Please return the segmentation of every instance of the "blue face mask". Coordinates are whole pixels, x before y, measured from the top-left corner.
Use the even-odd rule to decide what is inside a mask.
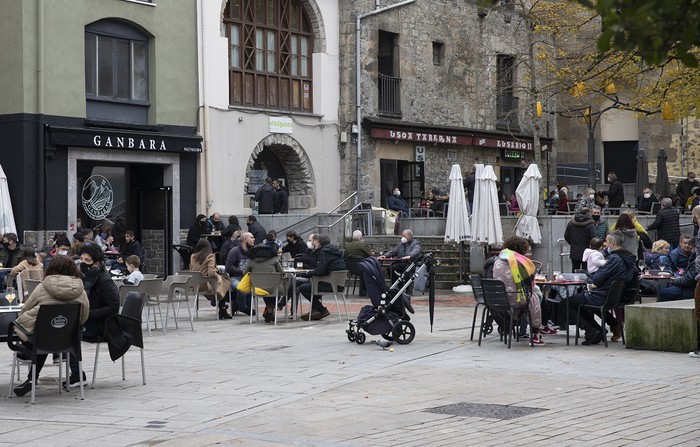
[[[612,252],[611,248],[607,247],[605,250],[606,255],[607,254],[611,254]]]

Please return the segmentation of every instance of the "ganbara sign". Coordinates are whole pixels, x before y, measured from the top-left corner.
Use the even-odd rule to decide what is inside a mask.
[[[112,209],[114,198],[114,193],[113,188],[107,178],[101,175],[94,175],[87,179],[83,186],[81,198],[83,207],[87,215],[94,220],[102,220],[108,216]]]

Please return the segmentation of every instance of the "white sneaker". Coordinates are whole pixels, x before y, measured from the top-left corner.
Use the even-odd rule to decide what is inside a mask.
[[[693,358],[700,358],[700,351],[691,351],[693,352],[689,352],[689,356]]]

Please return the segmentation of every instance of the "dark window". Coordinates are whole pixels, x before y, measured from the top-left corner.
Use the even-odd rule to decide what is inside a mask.
[[[512,55],[499,54],[497,57],[497,68],[496,91],[497,102],[496,106],[497,110],[497,125],[511,128],[518,127],[518,98],[514,96],[514,83],[516,78],[515,67],[515,59]]]
[[[311,58],[313,47],[313,35],[309,18],[298,0],[229,0],[224,11],[223,19],[229,43],[229,78],[230,104],[285,110],[312,112],[312,73]]]
[[[380,30],[378,37],[378,76],[379,98],[379,113],[383,115],[396,116],[401,116],[400,92],[399,61],[399,55],[398,46],[399,38],[398,34],[393,33]]]
[[[444,57],[444,43],[438,42],[433,42],[432,47],[433,65],[439,66],[443,65]]]

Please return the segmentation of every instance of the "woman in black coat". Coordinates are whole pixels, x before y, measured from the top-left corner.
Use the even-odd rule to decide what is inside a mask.
[[[564,238],[570,246],[570,256],[573,271],[580,269],[587,269],[587,263],[583,261],[583,254],[586,248],[589,248],[590,242],[592,238],[596,237],[596,232],[594,223],[591,217],[589,208],[583,208],[580,212],[576,214],[572,220],[568,223],[565,231]]]
[[[202,234],[207,232],[207,218],[204,214],[199,214],[196,218],[192,225],[190,226],[187,237],[186,241],[187,245],[189,245],[194,248],[201,237]]]

